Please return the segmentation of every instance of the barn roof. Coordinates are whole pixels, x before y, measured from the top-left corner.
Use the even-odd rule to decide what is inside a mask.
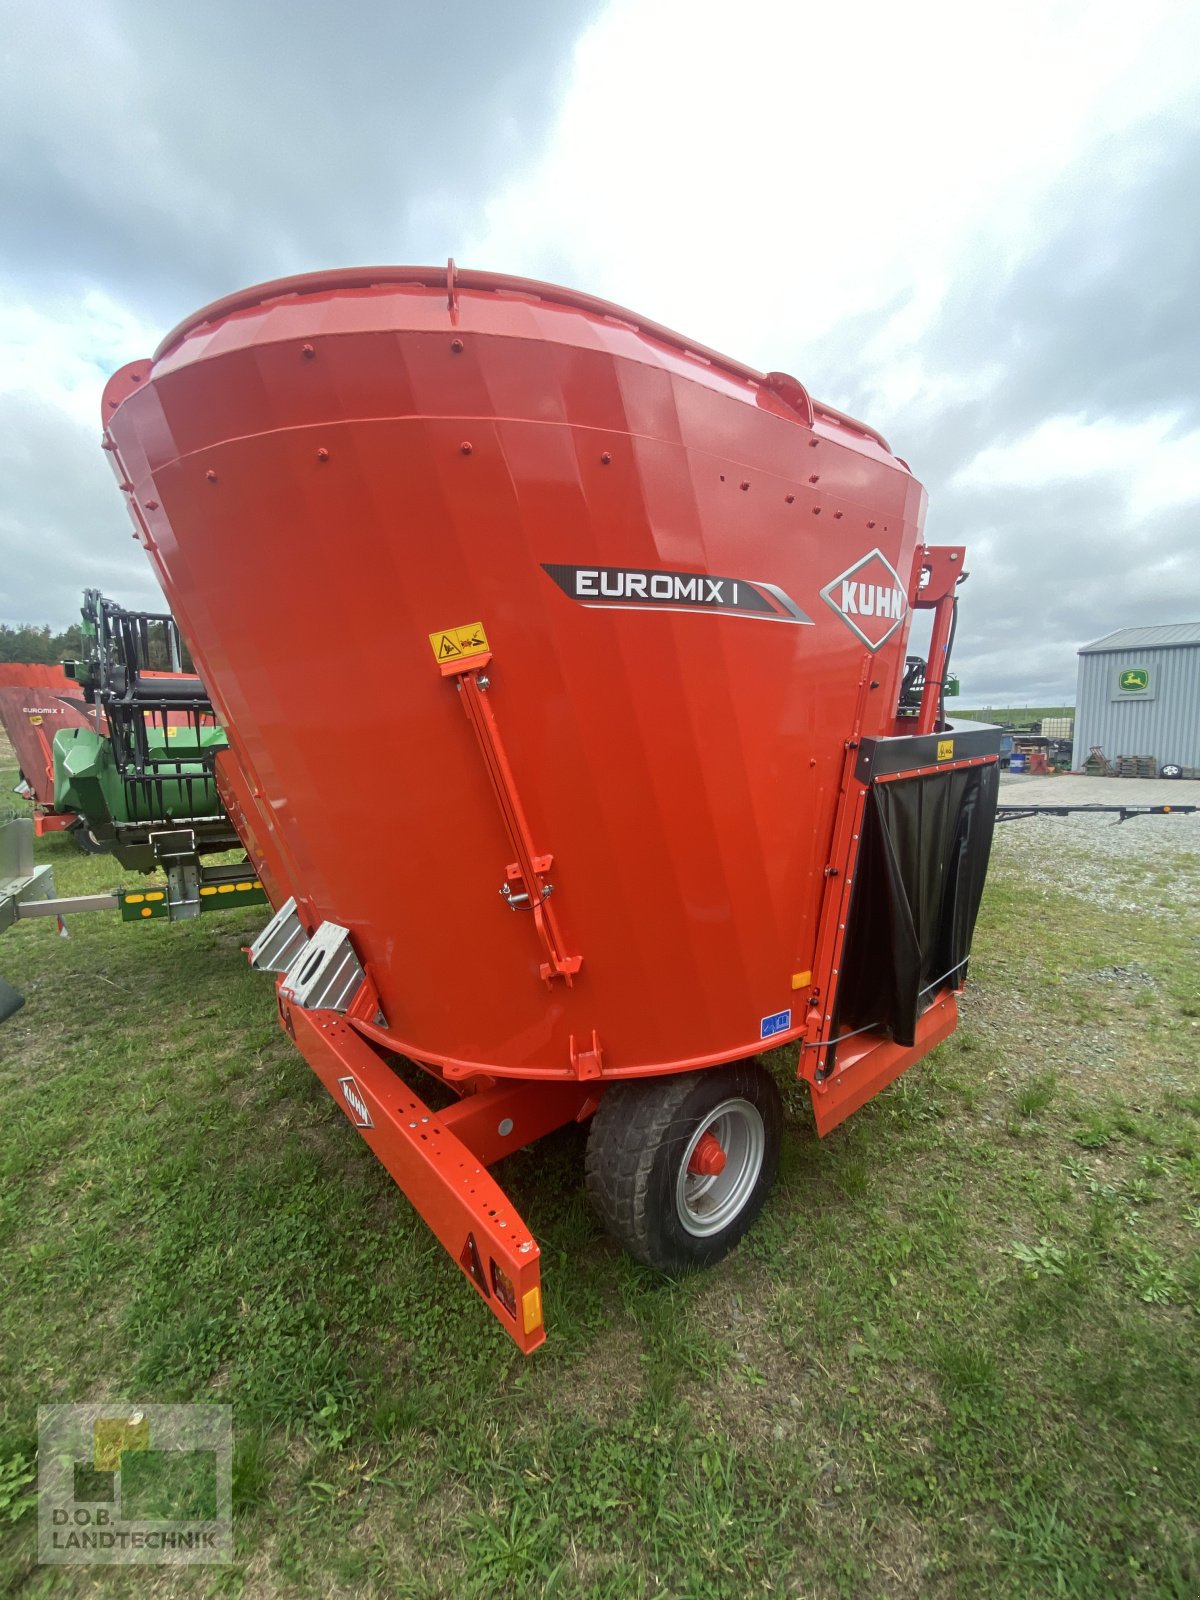
[[[1141,627],[1131,627],[1120,629],[1080,648],[1078,654],[1153,648],[1165,648],[1190,645],[1200,645],[1200,621],[1195,622]]]

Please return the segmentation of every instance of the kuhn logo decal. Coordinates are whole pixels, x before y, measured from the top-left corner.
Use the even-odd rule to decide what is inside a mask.
[[[642,609],[708,612],[811,625],[811,620],[782,589],[771,583],[673,570],[614,567],[587,567],[543,563],[543,569],[568,597],[589,608]]]
[[[337,1080],[354,1125],[360,1128],[372,1128],[373,1122],[365,1098],[355,1079],[350,1075]]]
[[[821,589],[821,596],[871,651],[877,651],[900,626],[908,612],[907,592],[897,573],[877,547]]]

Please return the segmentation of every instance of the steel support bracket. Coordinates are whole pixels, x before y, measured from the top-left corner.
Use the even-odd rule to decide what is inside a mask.
[[[953,994],[944,990],[917,1021],[915,1044],[902,1046],[882,1034],[869,1032],[845,1039],[839,1044],[833,1073],[822,1082],[810,1082],[811,1099],[818,1133],[823,1137],[911,1066],[922,1059],[953,1032],[957,1022],[957,1004]]]
[[[599,1041],[597,1031],[593,1029],[591,1035],[590,1048],[577,1047],[575,1035],[570,1035],[569,1046],[571,1066],[578,1079],[585,1081],[601,1077],[603,1070],[602,1048]]]
[[[0,932],[12,925],[20,915],[33,915],[32,903],[51,899],[55,892],[52,869],[47,865],[35,866],[33,859],[34,824],[29,818],[17,818],[0,825]]]
[[[569,953],[550,899],[555,886],[544,878],[553,860],[552,854],[537,851],[487,692],[491,681],[482,675],[482,668],[492,660],[491,654],[441,666],[442,675],[453,678],[467,719],[471,724],[516,860],[507,864],[501,892],[511,908],[529,912],[546,956],[539,966],[539,975],[548,987],[559,977],[569,986],[582,966],[582,956]]]
[[[348,1022],[330,1011],[306,1010],[279,994],[280,1020],[322,1082],[517,1346],[529,1354],[544,1341],[539,1248],[519,1214],[469,1145],[455,1133],[455,1123],[483,1147],[482,1121],[472,1126],[472,1118],[489,1117],[499,1108],[500,1100],[467,1102],[444,1113],[433,1113]],[[537,1101],[526,1087],[526,1104],[531,1113]],[[511,1088],[491,1093],[513,1096]],[[565,1103],[555,1111],[571,1111]]]

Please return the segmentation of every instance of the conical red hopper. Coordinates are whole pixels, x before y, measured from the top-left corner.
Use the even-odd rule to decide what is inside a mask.
[[[207,308],[170,335],[154,358],[118,373],[105,395],[106,427],[143,541],[228,733],[259,831],[270,835],[307,921],[344,924],[376,984],[392,1047],[456,1073],[572,1076],[595,1038],[605,1074],[641,1075],[751,1055],[810,973],[848,731],[891,734],[915,585],[924,491],[873,431],[811,401],[795,379],[755,373],[599,301],[532,282],[476,273],[391,268],[315,275],[265,285]],[[479,686],[491,729],[465,715],[461,673],[479,624],[490,657]],[[778,1027],[778,1042],[801,1031],[799,1009]]]
[[[774,1175],[782,1134],[780,1091],[755,1054],[791,1039],[825,1133],[952,1032],[987,860],[995,804],[998,731],[945,724],[940,712],[964,549],[921,544],[924,492],[878,434],[812,399],[793,377],[755,372],[603,302],[523,280],[453,270],[351,270],[269,284],[210,306],[109,382],[104,437],[135,522],[231,741],[219,767],[222,793],[257,867],[287,901],[255,942],[251,961],[279,975],[280,1022],[510,1335],[528,1352],[544,1338],[538,1245],[486,1167],[554,1127],[590,1117],[587,1188],[607,1227],[640,1259],[669,1272],[719,1259],[750,1226]],[[404,1053],[450,1081],[462,1098],[435,1113],[392,1068],[387,1051]],[[905,670],[911,609],[934,611],[928,663]]]

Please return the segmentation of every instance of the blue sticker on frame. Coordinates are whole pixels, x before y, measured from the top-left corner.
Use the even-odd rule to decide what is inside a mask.
[[[787,1009],[762,1018],[760,1024],[760,1038],[764,1040],[787,1031],[791,1026],[791,1010]]]

